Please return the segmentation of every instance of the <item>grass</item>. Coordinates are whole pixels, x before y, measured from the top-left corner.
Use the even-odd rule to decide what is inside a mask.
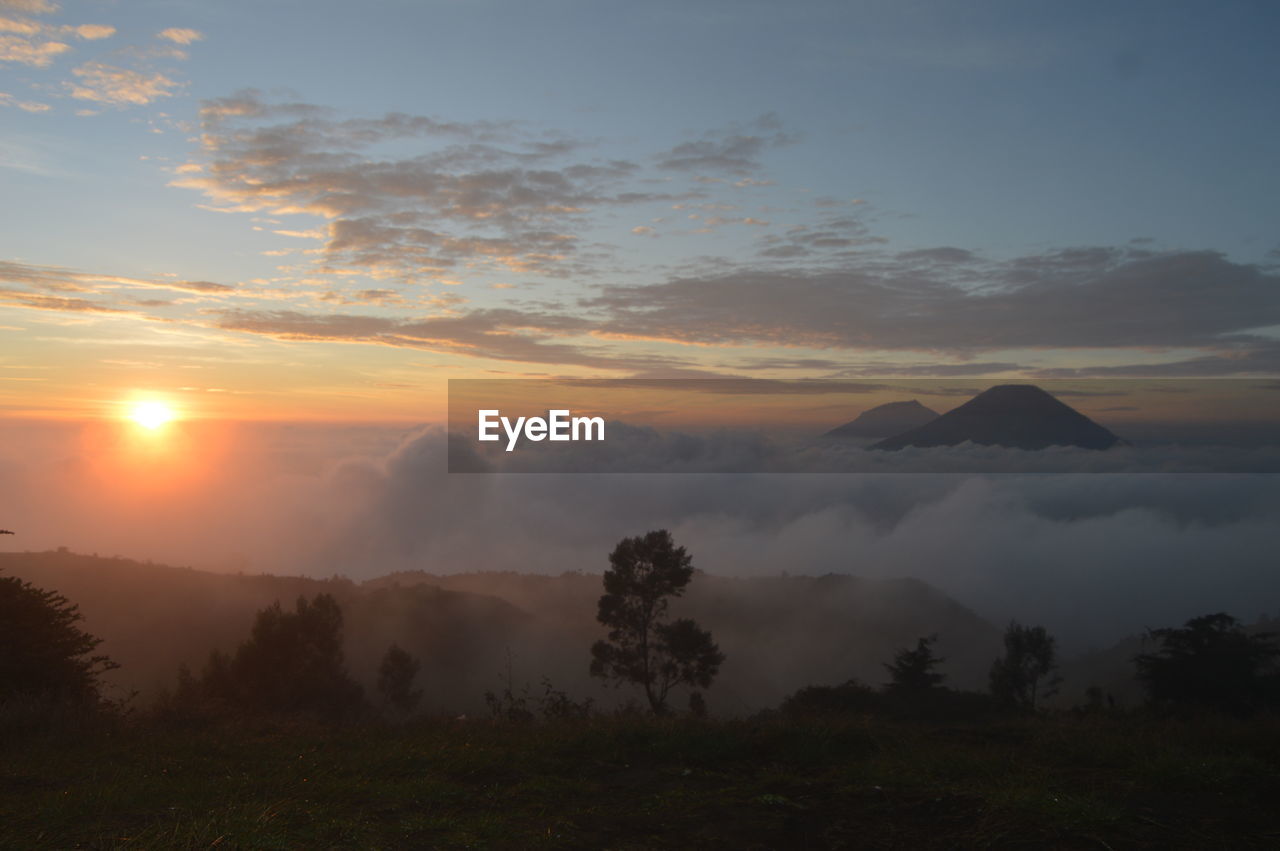
[[[1096,848],[1262,848],[1280,845],[1280,721],[1065,716],[997,724],[947,727],[868,720],[715,720],[612,718],[520,725],[475,721],[424,720],[403,725],[324,726],[293,722],[244,722],[185,727],[142,721],[65,725],[0,740],[0,848],[64,848],[886,848],[1027,847]]]

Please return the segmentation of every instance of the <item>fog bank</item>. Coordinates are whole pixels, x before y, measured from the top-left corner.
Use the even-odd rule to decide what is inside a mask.
[[[843,573],[882,578],[919,577],[998,625],[1011,618],[1047,625],[1070,650],[1104,645],[1145,627],[1165,625],[1220,609],[1247,619],[1280,609],[1280,586],[1273,555],[1280,540],[1280,477],[1269,475],[1056,474],[1052,475],[837,474],[631,474],[449,475],[442,429],[246,426],[216,439],[193,427],[187,438],[193,447],[216,447],[216,457],[179,477],[154,482],[75,428],[37,430],[9,425],[0,458],[0,525],[20,533],[2,543],[11,549],[68,548],[218,569],[370,579],[400,569],[448,573],[503,570],[551,574],[572,570],[599,573],[617,539],[655,528],[668,528],[704,571],[724,576]]]

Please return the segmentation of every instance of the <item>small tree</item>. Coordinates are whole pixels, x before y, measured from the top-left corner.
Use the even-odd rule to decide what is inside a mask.
[[[386,652],[379,667],[378,678],[378,688],[386,704],[395,710],[408,715],[416,708],[422,697],[422,690],[413,690],[412,685],[420,667],[419,661],[397,645],[393,643]]]
[[[1275,703],[1279,696],[1274,663],[1280,652],[1273,633],[1250,634],[1232,617],[1223,612],[1189,619],[1184,627],[1150,630],[1149,635],[1160,642],[1160,650],[1134,657],[1138,678],[1151,702],[1158,705],[1211,707],[1232,712],[1244,712]]]
[[[654,714],[665,714],[668,693],[679,685],[708,688],[725,658],[709,634],[690,619],[666,620],[669,599],[681,596],[693,575],[691,559],[683,547],[676,547],[668,531],[660,530],[620,541],[609,557],[611,568],[604,573],[604,593],[598,604],[598,621],[609,629],[608,640],[597,641],[592,648],[591,674],[619,683],[628,682],[641,686]]]
[[[0,577],[0,701],[18,697],[34,697],[64,703],[93,704],[100,699],[100,675],[119,666],[106,656],[92,653],[102,641],[75,626],[83,617],[78,608],[63,595],[36,587],[15,577]]]
[[[990,692],[1001,703],[1027,711],[1035,711],[1040,699],[1054,696],[1061,679],[1052,675],[1056,668],[1056,640],[1042,627],[1025,627],[1012,620],[1004,635],[1005,655],[996,660],[990,672]]]
[[[887,691],[904,695],[916,695],[928,692],[940,686],[945,678],[944,674],[938,673],[933,669],[946,660],[934,655],[933,646],[937,640],[937,634],[918,639],[916,649],[903,649],[895,655],[893,662],[884,664],[892,679],[886,686]]]

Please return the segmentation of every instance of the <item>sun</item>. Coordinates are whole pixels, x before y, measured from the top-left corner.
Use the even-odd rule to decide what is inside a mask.
[[[163,403],[155,402],[143,402],[135,405],[132,409],[129,416],[136,423],[150,430],[155,430],[173,420],[175,416],[173,409]]]

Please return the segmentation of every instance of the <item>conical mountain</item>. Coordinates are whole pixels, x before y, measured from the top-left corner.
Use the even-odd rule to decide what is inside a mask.
[[[1069,446],[1102,450],[1124,442],[1114,434],[1035,385],[1010,385],[992,387],[960,406],[923,425],[874,444],[871,449],[895,450],[911,446],[921,447],[952,446],[966,442],[1030,450],[1044,449],[1053,446]]]
[[[857,418],[825,433],[823,437],[854,438],[887,438],[921,426],[937,418],[939,414],[915,400],[886,403],[862,412]]]

